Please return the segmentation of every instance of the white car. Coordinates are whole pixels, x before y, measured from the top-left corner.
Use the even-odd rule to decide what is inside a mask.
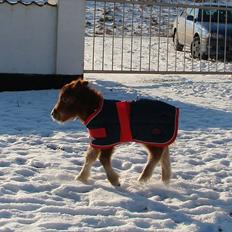
[[[228,5],[215,3],[210,3],[204,2],[185,9],[174,21],[172,30],[173,36],[174,48],[178,51],[182,51],[185,46],[190,48],[191,54],[193,58],[199,58],[206,59],[209,57],[223,58],[230,59],[232,58],[232,5]]]

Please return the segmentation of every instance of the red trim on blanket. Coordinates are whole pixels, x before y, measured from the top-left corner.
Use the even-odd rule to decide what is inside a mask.
[[[96,117],[98,113],[102,110],[104,99],[102,98],[99,104],[99,106],[92,114],[87,117],[87,119],[82,123],[86,126],[94,117]]]
[[[120,126],[120,141],[117,142],[113,144],[107,145],[96,145],[91,143],[91,147],[98,149],[108,149],[113,148],[113,147],[122,143],[129,142],[137,142],[142,144],[146,144],[151,146],[160,147],[162,148],[167,146],[171,144],[175,141],[176,138],[178,133],[179,119],[179,110],[180,109],[176,108],[175,117],[175,126],[173,135],[171,139],[164,143],[159,143],[149,142],[133,139],[132,135],[130,117],[130,102],[117,102],[116,105],[119,120]],[[90,136],[94,137],[95,138],[102,138],[107,137],[107,134],[105,128],[99,128],[95,129],[90,129],[89,132]],[[89,116],[84,122],[85,126],[86,125],[101,111],[103,106],[104,100],[102,99],[98,109]]]
[[[164,148],[164,147],[168,146],[174,142],[176,138],[178,133],[179,119],[179,110],[180,109],[176,108],[175,126],[174,133],[173,132],[173,137],[168,141],[164,143],[156,143],[152,142],[152,143],[142,141],[133,139],[129,141],[124,141],[127,142],[136,142],[142,144],[148,145],[156,147]],[[114,144],[108,145],[95,145],[91,143],[91,145],[93,148],[105,150],[103,149],[110,149],[117,145],[121,144],[123,142],[121,141]]]
[[[91,137],[96,138],[103,138],[107,137],[106,129],[104,128],[96,128],[94,129],[90,129],[88,130]]]
[[[130,142],[133,140],[132,135],[131,129],[130,124],[131,126],[130,119],[130,102],[125,102],[126,101],[122,102],[117,102],[116,104],[118,115],[119,120],[120,124],[120,142]]]

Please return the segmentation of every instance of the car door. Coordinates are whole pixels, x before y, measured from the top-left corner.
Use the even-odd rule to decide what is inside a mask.
[[[195,29],[195,22],[198,9],[194,8],[189,8],[187,9],[186,26],[186,45],[190,46],[193,40],[194,33]]]
[[[178,22],[178,29],[177,27],[178,34],[178,38],[180,43],[184,45],[188,45],[189,46],[191,44],[193,36],[194,25],[195,19],[195,13],[196,9],[194,8],[188,8],[183,11],[183,12],[180,16]]]
[[[188,9],[183,10],[183,11],[177,19],[177,31],[179,43],[183,44],[184,46],[185,42],[185,36],[186,20],[186,14],[187,16],[186,10]]]

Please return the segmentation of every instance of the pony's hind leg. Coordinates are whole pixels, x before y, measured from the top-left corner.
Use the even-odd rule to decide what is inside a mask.
[[[163,152],[163,148],[160,148],[148,145],[145,145],[148,151],[148,155],[147,162],[141,174],[140,175],[138,180],[142,182],[145,182],[151,178],[153,171],[155,167],[159,162],[161,158]]]
[[[109,149],[104,149],[100,151],[100,154],[99,159],[104,168],[108,179],[111,184],[115,186],[120,186],[119,180],[119,176],[118,175],[113,169],[111,163],[111,157],[113,153],[113,148]]]
[[[169,146],[165,147],[163,153],[161,157],[160,164],[161,162],[162,176],[162,180],[165,184],[169,184],[171,176],[171,166],[169,154],[169,147],[167,147]]]

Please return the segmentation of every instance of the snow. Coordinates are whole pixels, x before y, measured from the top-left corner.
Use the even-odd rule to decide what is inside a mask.
[[[15,92],[0,92],[0,232],[43,231],[49,232],[62,231],[88,232],[92,231],[115,232],[138,232],[142,231],[155,232],[230,232],[232,225],[232,98],[232,83],[231,76],[225,75],[181,75],[85,74],[85,78],[90,81],[90,85],[101,91],[106,98],[133,100],[139,98],[149,98],[161,100],[179,107],[181,112],[179,133],[176,141],[170,148],[173,177],[169,186],[164,186],[160,179],[160,167],[156,167],[152,179],[145,184],[138,183],[137,179],[146,162],[146,154],[142,146],[134,143],[126,144],[118,147],[113,157],[113,166],[120,175],[121,187],[114,188],[107,180],[104,171],[98,160],[93,167],[91,178],[87,184],[73,180],[80,171],[84,161],[84,154],[88,145],[88,137],[86,129],[79,121],[72,122],[62,125],[55,123],[50,116],[51,110],[57,99],[58,91],[54,90]],[[161,45],[160,60],[165,62],[158,64],[156,50],[158,46],[156,39],[152,37],[152,69],[166,70],[167,65],[173,71],[177,63],[181,71],[184,59],[187,69],[206,70],[211,66],[223,70],[231,70],[231,64],[215,63],[209,61],[203,62],[187,60],[183,57],[188,53],[174,53],[170,45],[170,56],[166,53],[167,43],[171,44],[170,38],[165,41],[161,38]],[[148,50],[149,42],[145,37],[142,46],[142,64],[135,54],[140,53],[139,49],[141,44],[139,38],[134,37],[133,68],[148,68]],[[124,45],[124,69],[131,69],[130,38],[125,38]],[[105,57],[105,69],[111,69],[112,54],[111,37],[105,39],[106,52]],[[115,36],[115,46],[119,49],[115,52],[114,63],[114,69],[121,69],[121,39]],[[97,68],[102,67],[102,38],[96,38],[96,45],[95,64]],[[86,67],[91,68],[92,52],[92,37],[86,37]]]
[[[230,76],[216,76],[196,75],[192,76],[170,75],[89,74],[85,76],[92,85],[101,91],[106,98],[129,99],[133,100],[139,97],[145,97],[159,99],[181,108],[180,127],[179,134],[175,144],[171,146],[171,158],[173,175],[170,186],[164,186],[160,180],[160,167],[156,168],[152,179],[146,184],[137,183],[137,179],[146,161],[146,154],[140,145],[132,143],[119,146],[113,157],[113,167],[120,173],[121,187],[114,188],[107,180],[103,169],[98,161],[93,167],[91,179],[87,185],[73,180],[80,170],[84,160],[83,156],[88,144],[88,136],[84,127],[77,121],[61,125],[52,121],[49,114],[57,98],[58,90],[16,92],[4,92],[0,93],[0,160],[0,231],[143,231],[198,231],[213,232],[222,231],[227,232],[231,231],[232,221],[232,167],[231,163],[232,153],[232,108],[231,104],[232,96],[232,82]]]

